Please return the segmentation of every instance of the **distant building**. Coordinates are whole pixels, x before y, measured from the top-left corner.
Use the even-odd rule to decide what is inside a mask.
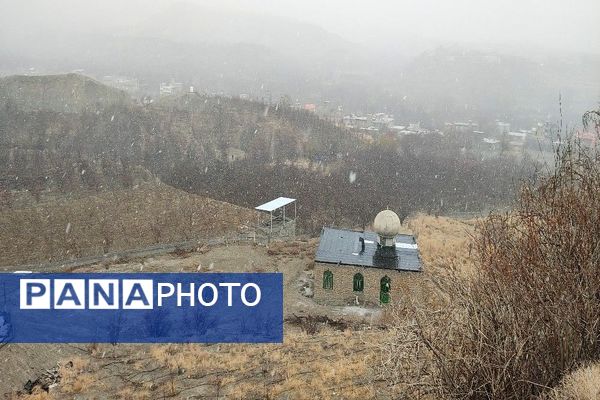
[[[443,135],[443,132],[436,130],[432,130],[420,127],[420,122],[415,123],[409,123],[408,126],[400,125],[395,125],[390,127],[389,131],[396,134],[399,137],[410,135],[423,135],[434,134]]]
[[[390,127],[390,130],[394,132],[399,132],[404,131],[406,130],[406,126],[402,125],[394,125]]]
[[[342,121],[343,125],[348,129],[361,130],[372,132],[388,132],[394,124],[394,120],[393,116],[383,113],[376,113],[374,114],[367,114],[363,116],[354,114],[343,116]]]
[[[371,122],[370,126],[374,127],[380,131],[386,131],[394,124],[394,120],[393,116],[383,113],[377,113],[372,115]]]
[[[400,219],[393,211],[385,210],[377,215],[374,222],[374,232],[345,230],[329,228],[323,229],[315,259],[315,270],[314,299],[318,302],[333,305],[375,305],[391,303],[398,300],[405,295],[420,290],[422,266],[417,245],[414,236],[398,234],[401,227]]]
[[[303,109],[307,111],[314,112],[316,112],[317,107],[315,106],[317,105],[310,103],[306,103],[308,104],[304,104]]]
[[[183,87],[183,83],[173,82],[173,81],[169,83],[161,83],[160,86],[160,97],[172,95],[182,94],[184,90]]]
[[[137,95],[140,91],[140,85],[138,79],[119,76],[105,76],[102,78],[102,82],[109,86],[115,87],[116,88],[127,92],[132,95]]]
[[[476,122],[469,121],[465,122],[445,122],[445,130],[449,133],[472,133],[479,130],[479,126]]]
[[[141,103],[144,105],[148,105],[153,103],[154,101],[151,97],[146,95],[141,98]]]
[[[497,120],[495,124],[496,134],[500,136],[508,133],[509,131],[510,133],[510,123],[499,121]]]
[[[420,124],[420,122],[415,122],[417,123],[409,123],[408,130],[411,131],[417,132],[418,131],[421,129]]]
[[[501,150],[502,143],[500,140],[493,138],[485,137],[484,136],[479,144],[479,149],[486,152],[494,154]]]
[[[358,116],[354,114],[352,114],[343,117],[343,123],[346,128],[351,129],[355,129],[359,130],[368,128],[369,124],[368,118],[364,116]]]
[[[592,147],[596,146],[598,144],[600,140],[597,133],[596,133],[589,131],[584,131],[583,132],[579,132],[575,135],[582,143]]]
[[[520,132],[509,132],[508,135],[509,143],[514,146],[523,146],[525,142],[527,137],[527,133],[518,131]]]
[[[484,138],[483,137],[482,142],[489,145],[495,145],[500,143],[500,140],[495,139],[491,138]]]

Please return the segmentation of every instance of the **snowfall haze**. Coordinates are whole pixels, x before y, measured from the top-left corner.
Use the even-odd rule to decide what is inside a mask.
[[[568,123],[577,124],[581,113],[596,106],[600,95],[600,29],[594,18],[600,13],[600,4],[596,1],[445,1],[319,1],[231,0],[220,1],[112,0],[99,2],[66,0],[51,1],[39,0],[12,1],[2,0],[0,17],[0,74],[48,74],[74,71],[94,77],[119,76],[137,79],[142,83],[144,94],[156,92],[160,82],[179,81],[205,92],[229,95],[249,94],[254,99],[277,99],[286,95],[292,102],[336,105],[348,113],[388,112],[408,121],[420,119],[427,126],[448,120],[510,120],[519,125],[529,125],[541,121],[556,121],[559,117],[559,95],[563,100],[563,117]]]
[[[94,324],[94,330],[110,329],[110,343],[52,343],[20,344],[16,335],[38,329],[52,342],[50,322],[38,323],[33,315],[55,313],[55,309],[31,311],[5,307],[14,291],[0,288],[0,398],[26,400],[77,398],[165,399],[211,398],[328,399],[519,399],[558,400],[596,398],[600,391],[600,28],[600,0],[0,0],[0,273],[26,272],[191,273],[201,282],[208,273],[264,273],[281,275],[283,288],[263,291],[262,301],[271,302],[272,293],[282,293],[282,315],[246,314],[223,325],[247,334],[255,330],[247,319],[286,331],[281,344],[240,343],[188,343],[195,334],[165,345],[120,343],[128,310],[93,310],[119,313],[111,324]],[[167,307],[131,311],[149,313],[137,329],[163,342],[175,316]],[[201,335],[211,336],[221,325],[200,305],[185,320]],[[60,297],[55,288],[21,297],[68,298],[66,284]],[[77,332],[77,309],[66,329]],[[189,296],[178,286],[178,298]]]

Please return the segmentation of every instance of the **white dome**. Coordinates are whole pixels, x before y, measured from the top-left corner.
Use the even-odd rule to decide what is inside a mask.
[[[373,226],[376,233],[383,237],[395,237],[399,232],[401,227],[401,223],[399,218],[397,214],[390,210],[384,210],[379,212],[375,218]]]

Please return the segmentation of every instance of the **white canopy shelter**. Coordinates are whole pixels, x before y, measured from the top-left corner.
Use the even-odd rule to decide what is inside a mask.
[[[274,210],[282,209],[281,217],[281,222],[284,227],[289,220],[291,219],[287,218],[286,220],[286,206],[287,206],[293,203],[294,205],[294,217],[291,221],[295,222],[297,214],[296,205],[296,199],[289,198],[285,197],[280,197],[275,199],[261,205],[255,207],[256,210],[270,213],[270,224],[269,228],[271,233],[273,232]]]
[[[271,212],[279,208],[281,208],[296,201],[296,199],[293,199],[285,197],[280,197],[278,198],[261,205],[256,207],[255,209],[261,211]]]

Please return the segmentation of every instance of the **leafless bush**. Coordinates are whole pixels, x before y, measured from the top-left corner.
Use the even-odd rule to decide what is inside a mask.
[[[299,326],[304,333],[311,335],[319,333],[323,327],[327,326],[338,331],[345,331],[349,329],[356,330],[363,328],[365,324],[357,322],[353,323],[342,318],[336,320],[332,319],[325,315],[313,315],[299,316],[295,315],[290,316],[285,319],[285,323],[293,324]]]
[[[308,317],[298,319],[300,327],[304,333],[308,334],[309,335],[314,335],[320,331],[320,324],[317,318],[311,315],[306,316]]]
[[[582,363],[596,359],[600,356],[600,240],[600,159],[595,151],[570,141],[557,151],[555,173],[523,187],[515,211],[502,215],[492,215],[478,226],[474,246],[478,263],[474,276],[466,278],[458,273],[439,281],[441,308],[437,311],[413,309],[398,331],[403,348],[390,349],[391,359],[387,361],[399,380],[407,384],[411,382],[410,377],[403,377],[397,365],[401,360],[399,353],[407,351],[406,346],[424,346],[427,351],[414,355],[421,360],[432,360],[423,374],[428,391],[449,398],[490,399],[518,399],[535,397],[558,384],[562,376]]]

